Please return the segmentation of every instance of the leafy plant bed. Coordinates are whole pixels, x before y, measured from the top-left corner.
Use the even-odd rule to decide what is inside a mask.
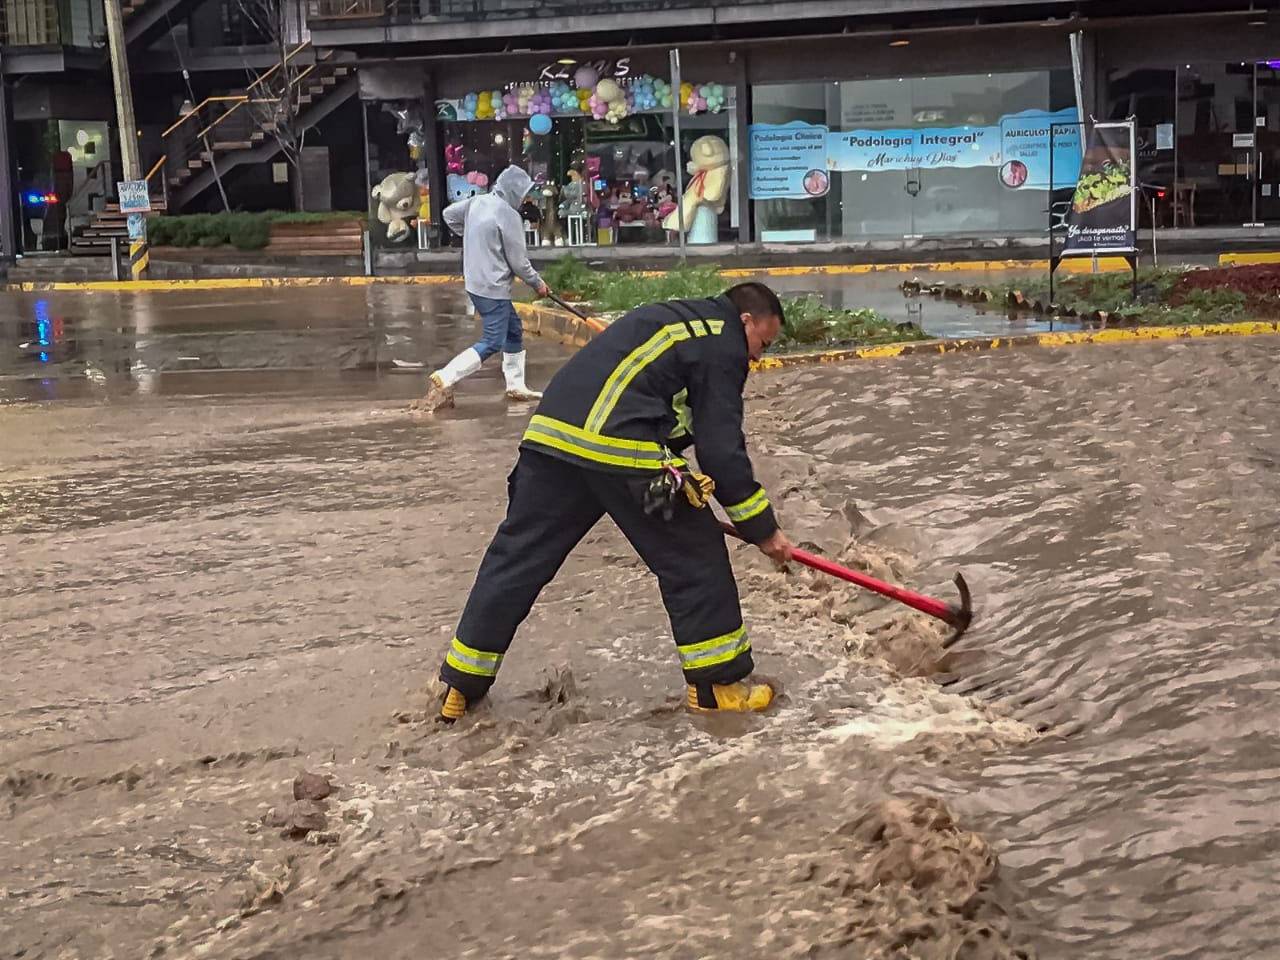
[[[587,306],[601,319],[613,319],[630,310],[647,303],[718,296],[733,284],[720,275],[718,265],[682,267],[660,274],[592,271],[585,263],[568,254],[541,271],[548,285],[563,299]],[[829,308],[817,296],[782,297],[785,319],[783,331],[771,348],[772,353],[824,347],[848,347],[929,339],[915,324],[898,324],[870,309],[836,310]]]
[[[953,285],[927,285],[913,279],[901,285],[905,296],[928,294],[942,298],[1001,305],[1013,315],[1023,313],[1080,319],[1085,326],[1131,327],[1157,325],[1193,325],[1235,322],[1248,317],[1264,319],[1280,317],[1280,265],[1204,269],[1139,269],[1136,293],[1131,272],[1059,275],[1055,283],[1054,300],[1050,302],[1047,277],[1016,277],[988,287],[965,288]]]

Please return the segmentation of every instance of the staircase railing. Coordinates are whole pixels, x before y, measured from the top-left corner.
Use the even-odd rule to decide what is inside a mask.
[[[269,133],[262,117],[273,110],[271,105],[279,102],[279,96],[273,96],[270,82],[279,71],[311,45],[309,39],[287,51],[284,57],[248,85],[244,92],[207,97],[162,133],[164,151],[158,171],[153,168],[152,175],[159,175],[167,193],[171,181],[184,177],[181,171],[188,168],[192,175],[212,162],[219,146],[250,143],[258,131]],[[287,88],[280,94],[288,96],[311,76],[317,65],[313,62],[289,79]],[[326,50],[325,58],[332,54]]]

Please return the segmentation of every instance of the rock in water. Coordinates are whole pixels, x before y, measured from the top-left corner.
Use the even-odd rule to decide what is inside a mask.
[[[325,810],[321,802],[312,800],[299,800],[293,804],[286,819],[284,835],[295,839],[300,838],[312,831],[323,831],[327,825],[327,820]]]
[[[328,778],[315,773],[303,772],[293,782],[293,795],[295,800],[322,800],[329,796],[334,790]]]

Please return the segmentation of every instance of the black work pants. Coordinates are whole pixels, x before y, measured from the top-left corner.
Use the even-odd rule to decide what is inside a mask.
[[[527,617],[542,588],[551,581],[570,552],[605,513],[609,515],[657,578],[687,682],[699,687],[738,681],[753,671],[753,663],[742,620],[737,589],[724,536],[710,508],[696,509],[680,496],[672,520],[644,515],[642,495],[651,475],[611,473],[580,467],[544,454],[523,449],[508,482],[508,513],[486,552],[440,674],[442,679],[472,701],[486,694],[519,625]]]

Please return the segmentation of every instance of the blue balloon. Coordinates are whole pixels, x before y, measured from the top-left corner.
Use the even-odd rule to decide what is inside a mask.
[[[552,120],[548,115],[541,113],[531,116],[529,123],[529,128],[532,133],[536,135],[544,135],[550,132],[552,128]]]

